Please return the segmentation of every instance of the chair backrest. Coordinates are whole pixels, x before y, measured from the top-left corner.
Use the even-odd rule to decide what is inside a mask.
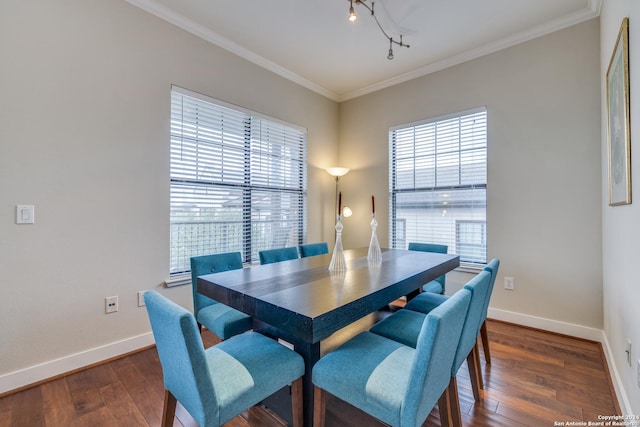
[[[488,308],[490,300],[496,279],[500,262],[498,258],[493,258],[484,268],[484,270],[489,271],[491,275],[491,279],[489,289],[487,293],[482,312],[482,322],[487,319],[488,312]]]
[[[147,291],[144,295],[145,302],[162,368],[164,385],[165,389],[172,393],[200,425],[205,425],[207,419],[218,419],[219,407],[210,375],[200,334],[194,317],[189,311],[169,300],[155,291]]]
[[[408,246],[408,250],[409,250],[438,253],[446,254],[448,251],[448,246],[439,244],[422,243],[410,242]],[[445,274],[433,280],[438,282],[442,287],[444,293],[445,287]]]
[[[402,425],[419,425],[424,421],[443,392],[447,387],[451,378],[451,368],[471,299],[471,292],[466,289],[461,289],[432,311],[425,318],[417,341],[416,354],[411,369],[409,382],[401,411]]]
[[[452,367],[451,376],[455,376],[458,370],[476,344],[479,331],[484,319],[482,319],[482,311],[490,285],[491,275],[488,271],[483,270],[463,287],[471,292],[471,299],[467,315],[465,320],[453,365]]]
[[[287,247],[281,248],[259,251],[260,264],[262,265],[279,262],[298,258],[298,251],[297,247]]]
[[[229,252],[225,253],[193,257],[190,259],[191,265],[192,287],[194,310],[195,314],[201,309],[205,307],[216,303],[216,301],[197,292],[197,277],[208,274],[231,270],[239,269],[243,268],[241,252]]]
[[[306,257],[319,255],[328,253],[328,244],[325,242],[320,242],[318,243],[312,243],[300,245],[298,248],[299,249],[300,257]]]

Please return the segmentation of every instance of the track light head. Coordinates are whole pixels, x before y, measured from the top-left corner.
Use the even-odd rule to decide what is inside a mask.
[[[371,0],[371,7],[367,4],[366,0],[355,0],[356,4],[364,6],[371,14],[377,25],[383,34],[389,41],[390,45],[387,57],[388,60],[392,60],[394,57],[393,50],[392,48],[394,43],[401,47],[405,47],[409,48],[408,44],[403,43],[402,39],[403,35],[400,35],[400,41],[393,40],[393,37],[389,36],[382,26],[376,15],[375,16],[374,7],[375,3]],[[355,22],[357,18],[353,4],[354,0],[349,0],[350,4],[349,13],[348,18],[350,22]]]
[[[357,15],[355,14],[355,10],[353,6],[353,2],[354,1],[350,0],[350,7],[349,11],[348,20],[351,22],[355,22],[357,19]]]

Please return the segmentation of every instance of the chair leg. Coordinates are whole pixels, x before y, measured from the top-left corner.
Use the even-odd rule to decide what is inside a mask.
[[[482,341],[483,350],[485,358],[486,363],[489,364],[491,363],[491,358],[489,344],[488,336],[487,331],[486,320],[485,320],[482,325],[480,331],[480,333]]]
[[[479,351],[477,343],[476,343],[471,351],[467,356],[467,362],[473,394],[476,401],[481,401],[480,389],[484,389],[484,386],[481,371],[479,360]]]
[[[449,391],[448,386],[443,392],[438,401],[438,406],[439,410],[440,420],[441,427],[452,427],[452,407],[450,399]]]
[[[325,427],[326,400],[326,396],[324,390],[316,386],[314,388],[314,427]]]
[[[165,391],[164,402],[162,420],[162,427],[173,427],[177,401],[173,394],[166,390]]]
[[[302,394],[303,387],[302,382],[302,378],[300,377],[292,383],[291,390],[293,427],[302,427],[304,422],[303,413],[303,392]]]
[[[444,392],[448,394],[448,399],[450,403],[451,425],[454,427],[462,427],[462,420],[460,407],[460,403],[458,393],[457,381],[456,377],[452,377],[446,391]]]

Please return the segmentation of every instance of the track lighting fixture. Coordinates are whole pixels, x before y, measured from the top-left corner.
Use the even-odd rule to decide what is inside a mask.
[[[367,5],[366,0],[350,0],[350,5],[348,18],[350,22],[355,22],[357,18],[353,4],[360,5],[364,6],[371,14],[377,25],[385,37],[389,40],[389,45],[390,43],[387,59],[391,60],[394,58],[393,49],[394,44],[401,47],[405,47],[409,48],[410,46],[402,41],[403,36],[401,34],[399,37],[399,41],[388,35],[388,34],[382,26],[375,14],[374,7],[375,3],[371,0],[371,6]]]

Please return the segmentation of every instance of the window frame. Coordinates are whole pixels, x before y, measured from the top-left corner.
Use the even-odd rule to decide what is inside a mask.
[[[390,246],[396,248],[404,242],[405,248],[409,241],[418,241],[410,235],[407,217],[398,217],[398,196],[414,194],[417,201],[420,195],[434,199],[436,194],[444,192],[468,191],[472,193],[471,200],[476,201],[475,194],[484,194],[478,207],[471,203],[477,211],[482,213],[483,217],[480,221],[477,217],[463,218],[453,218],[447,231],[452,234],[442,240],[434,239],[428,243],[447,244],[450,253],[457,254],[461,245],[458,234],[459,227],[458,222],[480,222],[484,224],[481,239],[484,243],[484,261],[466,260],[461,259],[461,269],[472,271],[482,268],[488,260],[487,229],[487,207],[488,131],[488,112],[486,106],[466,110],[397,126],[389,127],[389,238]],[[457,120],[461,122],[476,115],[484,119],[484,144],[470,150],[477,150],[484,169],[484,181],[462,184],[465,172],[461,154],[467,149],[463,149],[462,131],[459,131],[456,150],[450,150],[447,154],[455,153],[459,155],[457,178],[460,182],[438,185],[438,176],[444,167],[438,165],[438,125]],[[399,162],[401,169],[403,156],[397,154],[408,147],[413,148],[413,176],[408,180],[414,184],[398,183],[400,179],[398,171]],[[420,162],[415,153],[420,152],[423,156],[422,161],[432,155],[431,166],[423,166],[422,172],[429,171],[428,178],[432,173],[434,182],[424,185],[430,179],[421,177],[416,165]],[[433,138],[432,147],[427,143],[420,145],[415,133],[429,128],[434,127],[432,137],[420,137],[425,140]],[[436,205],[431,199],[416,203],[417,208],[427,209]],[[401,133],[414,131],[414,136],[408,138]],[[402,230],[398,229],[399,221],[403,223]],[[404,139],[412,142],[401,141],[399,148],[398,140]],[[399,231],[403,231],[404,235],[398,236]],[[474,137],[472,146],[477,142]],[[469,166],[468,171],[475,166]],[[417,215],[413,221],[418,221]],[[481,172],[478,176],[483,177]]]
[[[220,189],[224,188],[236,194],[235,201],[241,201],[242,207],[234,209],[237,217],[241,208],[241,248],[235,248],[237,241],[232,250],[241,252],[245,265],[257,262],[257,251],[270,248],[253,248],[259,225],[256,221],[257,194],[268,200],[271,214],[284,214],[282,202],[277,203],[283,195],[295,214],[284,221],[294,225],[293,240],[296,245],[303,243],[306,236],[307,216],[307,129],[302,127],[249,110],[172,84],[171,88],[170,143],[170,228],[177,224],[174,209],[176,188],[182,185],[191,187],[194,201],[200,200],[196,194],[196,188],[201,188],[203,193],[210,190],[210,197],[223,200]],[[217,158],[206,161],[211,165],[218,165],[220,170],[230,170],[234,177],[227,182],[223,178],[197,179],[187,176],[190,172],[174,175],[174,168],[188,164],[188,160],[174,161],[175,140],[179,138],[185,139],[184,134],[178,135],[174,128],[184,129],[188,123],[183,104],[178,111],[174,111],[174,96],[185,97],[201,106],[217,111],[228,111],[234,116],[237,139],[230,146],[235,157],[229,161],[234,163],[226,169]],[[199,253],[184,246],[184,242],[198,242],[186,239],[180,242],[183,246],[179,249],[175,248],[174,231],[170,230],[169,252],[170,260],[168,285],[175,283],[182,284],[191,270],[184,258],[226,251],[222,245],[213,245],[222,249]],[[189,143],[195,147],[210,145],[224,151],[226,142],[222,136],[214,145],[198,137],[190,137]],[[265,230],[271,223],[283,221],[272,218],[259,229]],[[278,150],[292,154],[296,157],[277,156]],[[193,165],[197,176],[201,166],[196,159]],[[222,222],[213,220],[198,223],[213,225]],[[175,251],[184,250],[187,254],[176,257]],[[284,173],[279,173],[275,169],[280,162]],[[224,207],[218,207],[219,212],[224,213]],[[282,136],[274,131],[282,129]],[[211,128],[222,133],[221,128]],[[209,124],[217,124],[214,119]],[[241,121],[244,125],[238,126]]]

